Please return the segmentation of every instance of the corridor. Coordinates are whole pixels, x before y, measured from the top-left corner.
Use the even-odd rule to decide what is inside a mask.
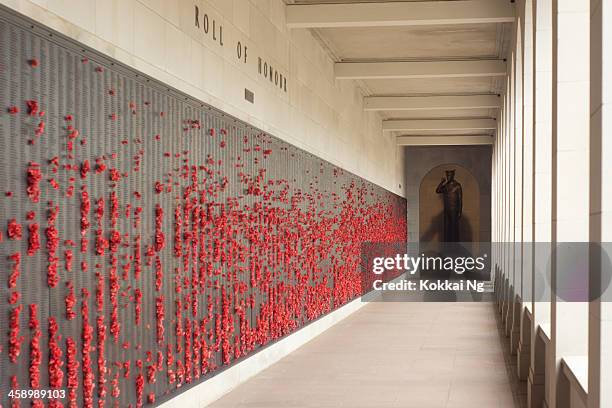
[[[505,358],[504,337],[500,337],[496,321],[496,310],[491,303],[429,303],[373,302],[367,304],[359,310],[285,358],[236,388],[209,406],[214,408],[247,407],[276,408],[305,407],[453,408],[484,407],[507,408],[522,407],[516,385],[512,379],[516,377],[509,368]]]
[[[612,82],[612,0],[0,0],[0,271],[0,407],[141,408],[310,408],[612,408]],[[363,303],[363,297],[384,301]]]

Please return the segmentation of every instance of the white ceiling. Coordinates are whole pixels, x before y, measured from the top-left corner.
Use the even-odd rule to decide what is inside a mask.
[[[491,117],[494,112],[492,109],[441,109],[437,110],[426,110],[422,111],[418,110],[388,110],[384,111],[385,119],[430,119],[453,118]]]
[[[475,23],[467,22],[466,24],[402,25],[398,26],[310,28],[314,35],[328,51],[331,57],[337,62],[382,62],[405,61],[494,60],[502,60],[506,58],[510,43],[511,23],[499,23],[491,22]],[[403,78],[366,79],[357,81],[365,96],[422,96],[484,94],[501,94],[504,77],[492,76],[451,78],[450,77],[413,79]],[[498,109],[456,109],[421,110],[388,110],[379,112],[383,120],[390,119],[478,118],[496,118]],[[287,4],[311,5],[316,4],[337,4],[372,3],[391,2],[386,0],[285,0]],[[445,134],[474,134],[474,130],[443,132]],[[450,3],[456,0],[430,0],[430,2]],[[443,134],[436,131],[420,132],[420,134]],[[493,131],[479,131],[478,134],[493,134]],[[393,132],[399,136],[408,132]]]
[[[321,38],[325,40],[331,49],[342,61],[349,60],[404,60],[408,59],[417,60],[459,58],[488,58],[497,57],[498,52],[497,35],[498,28],[496,24],[479,24],[465,25],[412,26],[357,28],[323,28],[317,30]]]
[[[399,79],[384,79],[362,80],[368,90],[367,95],[399,95],[428,94],[443,95],[472,93],[470,94],[494,93],[494,79],[487,77],[468,77],[464,78],[441,78],[407,79],[403,78]]]

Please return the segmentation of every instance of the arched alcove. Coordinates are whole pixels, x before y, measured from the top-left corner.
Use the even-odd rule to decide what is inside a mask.
[[[455,170],[455,178],[461,185],[463,193],[463,206],[462,215],[459,221],[459,242],[478,242],[480,227],[480,190],[478,181],[470,171],[458,164],[449,163],[435,166],[422,178],[419,188],[419,229],[421,242],[442,242],[444,227],[444,207],[442,194],[436,193],[436,188],[447,170]]]

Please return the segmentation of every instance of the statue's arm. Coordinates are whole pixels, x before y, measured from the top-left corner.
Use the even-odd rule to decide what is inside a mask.
[[[446,182],[447,181],[443,178],[439,184],[438,185],[436,189],[436,193],[439,194],[440,194],[444,193],[444,189],[443,189]]]

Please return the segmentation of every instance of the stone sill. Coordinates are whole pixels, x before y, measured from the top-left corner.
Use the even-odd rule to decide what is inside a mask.
[[[588,357],[580,355],[581,356],[570,356],[562,358],[561,362],[563,373],[565,374],[573,388],[577,391],[583,401],[586,403],[586,401],[588,390]]]
[[[547,342],[549,342],[551,337],[550,334],[550,324],[546,323],[544,324],[540,324],[537,331],[542,338]]]

